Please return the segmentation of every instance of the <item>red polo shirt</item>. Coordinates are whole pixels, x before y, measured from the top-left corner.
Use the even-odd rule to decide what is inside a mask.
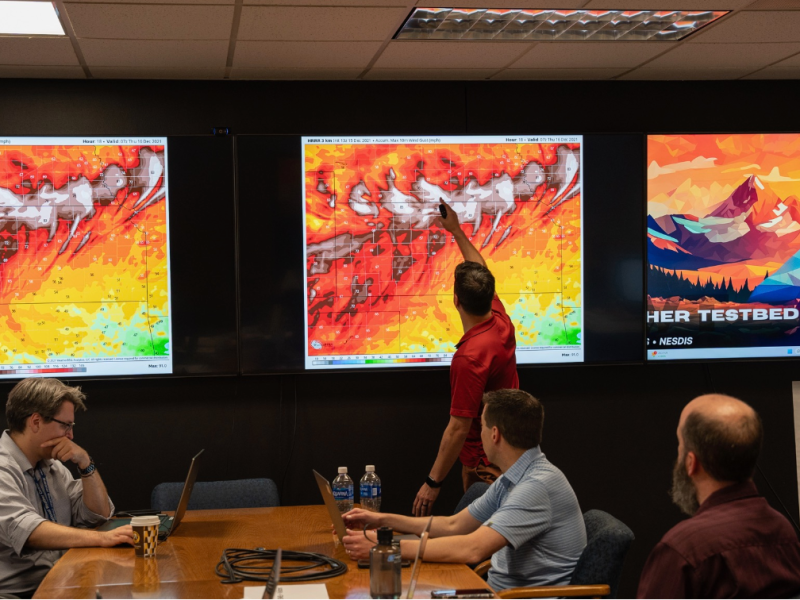
[[[460,461],[467,467],[475,467],[482,462],[488,464],[481,441],[481,427],[482,397],[485,392],[501,389],[519,389],[519,381],[516,369],[515,346],[515,329],[496,293],[492,303],[492,317],[467,331],[456,346],[457,350],[453,357],[450,370],[451,388],[451,416],[473,418],[470,430],[459,456]]]

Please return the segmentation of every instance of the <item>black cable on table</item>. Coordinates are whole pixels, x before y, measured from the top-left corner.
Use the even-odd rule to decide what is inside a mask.
[[[218,576],[223,577],[222,583],[238,583],[242,581],[255,581],[266,582],[270,577],[276,550],[228,548],[224,550],[221,560],[216,566],[215,571]],[[335,577],[345,573],[349,570],[346,564],[331,557],[315,553],[283,550],[282,559],[280,582],[285,583],[313,581]],[[308,570],[327,568],[326,570],[307,573]],[[290,561],[294,564],[290,565],[286,562]]]

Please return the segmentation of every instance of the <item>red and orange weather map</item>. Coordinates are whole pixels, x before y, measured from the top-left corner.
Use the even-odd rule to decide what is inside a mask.
[[[581,349],[581,155],[579,138],[555,138],[539,143],[509,143],[485,138],[424,140],[403,138],[370,143],[304,138],[306,274],[307,366],[346,364],[349,357],[375,364],[449,360],[463,331],[453,300],[453,271],[463,259],[454,240],[436,223],[441,199],[457,212],[462,227],[482,254],[496,278],[497,291],[515,325],[518,351],[558,347]]]
[[[150,372],[145,364],[139,369],[121,365],[128,359],[159,358],[160,371],[169,370],[169,309],[165,146],[161,145],[80,144],[55,140],[35,145],[17,145],[0,145],[0,368],[0,376],[70,372],[75,375]],[[51,370],[30,367],[45,363]],[[74,364],[82,364],[84,369],[71,369]]]

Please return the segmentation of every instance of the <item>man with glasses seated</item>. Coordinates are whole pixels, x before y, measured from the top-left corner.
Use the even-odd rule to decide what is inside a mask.
[[[29,378],[18,383],[9,394],[6,409],[7,429],[0,438],[0,594],[30,598],[44,577],[66,548],[100,546],[107,547],[133,542],[133,531],[128,525],[105,533],[79,528],[96,526],[111,517],[114,509],[101,478],[89,453],[73,442],[74,416],[75,410],[85,410],[85,396],[78,387],[70,387],[55,379]],[[75,479],[63,462],[74,462],[80,477]]]

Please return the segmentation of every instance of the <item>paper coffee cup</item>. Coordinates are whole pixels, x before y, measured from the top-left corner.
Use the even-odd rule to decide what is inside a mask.
[[[133,532],[135,554],[138,556],[148,557],[155,556],[158,540],[158,533],[160,525],[160,519],[156,516],[140,516],[131,518],[131,524]]]

